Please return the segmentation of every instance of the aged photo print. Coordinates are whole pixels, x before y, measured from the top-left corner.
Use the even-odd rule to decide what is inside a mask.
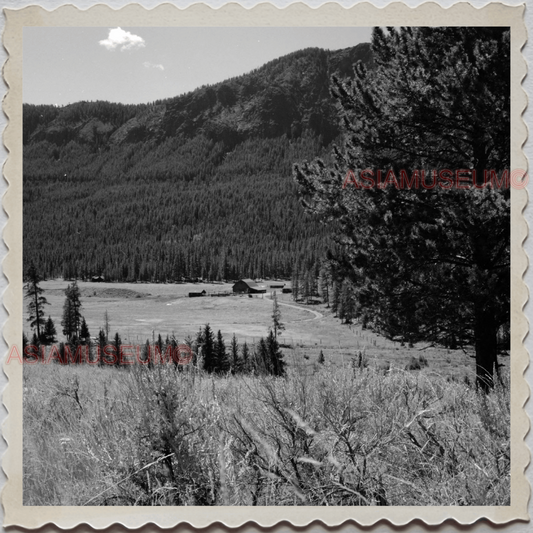
[[[3,106],[9,118],[6,209],[10,218],[6,229],[9,321],[4,333],[10,348],[3,367],[9,378],[7,442],[6,523],[34,527],[50,522],[67,528],[83,521],[100,528],[118,521],[134,528],[151,521],[165,528],[186,521],[200,528],[217,520],[234,527],[250,519],[267,526],[284,518],[299,526],[317,518],[332,526],[350,518],[368,526],[383,517],[398,525],[419,518],[432,525],[449,518],[465,523],[485,517],[497,523],[527,518],[528,485],[523,472],[527,462],[524,370],[529,359],[521,341],[526,333],[523,239],[528,231],[521,214],[527,200],[528,167],[520,148],[526,133],[520,114],[525,106],[522,9],[495,4],[478,11],[465,4],[444,11],[436,5],[379,11],[368,4],[347,10],[331,3],[314,11],[301,4],[281,11],[266,4],[247,11],[234,4],[216,12],[200,5],[182,11],[162,5],[147,25],[141,7],[43,10],[37,7],[7,11],[5,78],[12,88]]]

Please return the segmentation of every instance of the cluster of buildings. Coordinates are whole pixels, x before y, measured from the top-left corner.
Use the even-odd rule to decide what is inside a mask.
[[[265,294],[269,290],[279,289],[283,293],[291,293],[293,289],[285,287],[285,283],[281,282],[270,282],[267,284],[263,282],[258,282],[251,279],[242,279],[234,282],[232,289],[232,293],[217,293],[211,295],[223,295],[228,296],[231,294],[235,294],[239,295],[246,294],[250,295],[257,294]],[[208,295],[205,290],[198,292],[190,292],[188,297],[200,297]]]

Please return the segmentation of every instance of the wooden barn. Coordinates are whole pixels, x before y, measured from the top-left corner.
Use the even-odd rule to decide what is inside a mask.
[[[238,281],[233,285],[233,294],[257,294],[266,293],[266,287],[250,279],[242,279]]]

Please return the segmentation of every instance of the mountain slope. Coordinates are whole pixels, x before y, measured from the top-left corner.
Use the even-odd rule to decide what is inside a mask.
[[[84,277],[102,273],[107,279],[165,281],[185,277],[221,278],[290,276],[295,259],[310,269],[325,250],[329,231],[306,217],[299,205],[291,173],[293,162],[329,154],[328,146],[339,134],[337,112],[329,91],[330,75],[349,76],[356,61],[372,62],[370,48],[367,44],[335,52],[309,48],[277,59],[248,74],[165,101],[136,106],[96,102],[82,102],[63,107],[25,105],[23,127],[24,153],[24,264],[34,261],[44,276]]]

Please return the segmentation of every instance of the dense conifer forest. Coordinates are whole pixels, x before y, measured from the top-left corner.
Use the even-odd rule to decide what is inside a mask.
[[[278,59],[248,74],[165,101],[142,105],[126,105],[103,102],[80,102],[63,107],[24,105],[24,263],[34,262],[44,278],[84,279],[101,274],[106,280],[129,281],[174,281],[186,278],[217,280],[244,277],[291,277],[296,263],[301,268],[318,270],[318,264],[329,243],[332,227],[325,227],[304,212],[298,201],[297,186],[291,176],[293,162],[319,158],[330,159],[331,145],[340,135],[338,112],[329,90],[331,75],[350,76],[357,61],[371,62],[370,46],[366,44],[334,52],[309,48]]]

